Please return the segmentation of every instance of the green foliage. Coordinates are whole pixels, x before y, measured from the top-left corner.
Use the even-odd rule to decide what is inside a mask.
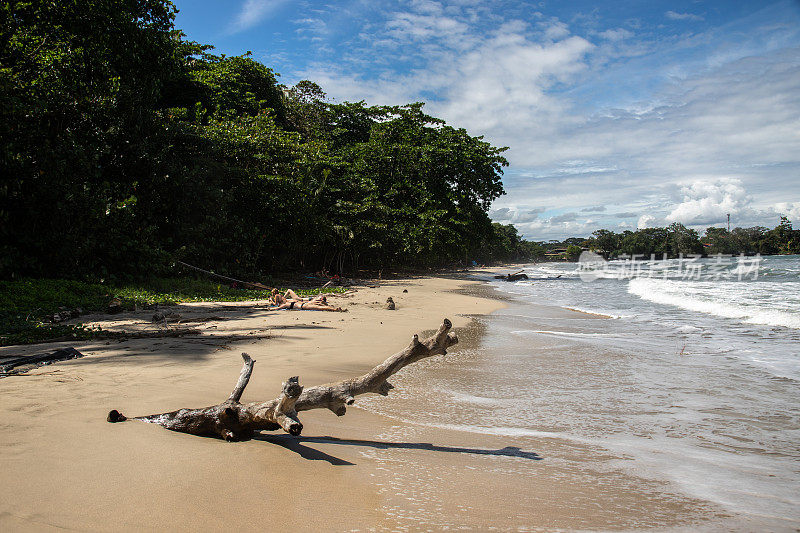
[[[15,281],[0,281],[0,312],[5,315],[26,313],[39,317],[57,312],[61,306],[81,307],[87,311],[100,310],[112,298],[108,287],[98,284],[93,284],[70,280],[34,279],[24,279]]]
[[[80,340],[111,336],[109,332],[79,324],[50,323],[47,317],[65,309],[70,310],[78,308],[85,313],[104,312],[112,299],[119,299],[125,309],[133,310],[136,306],[171,305],[187,302],[263,300],[269,296],[264,290],[249,290],[233,288],[228,285],[190,278],[153,278],[144,281],[117,285],[53,279],[26,279],[11,281],[0,281],[0,345],[23,344],[61,338]],[[295,291],[302,296],[343,292],[343,288],[334,287],[323,289],[301,289]]]
[[[620,242],[620,236],[609,230],[601,229],[593,232],[593,239],[590,239],[590,245],[591,249],[607,256],[608,255],[619,248]]]
[[[246,56],[237,56],[228,58],[206,55],[203,59],[194,61],[190,70],[190,79],[195,82],[189,84],[196,89],[206,112],[222,117],[255,116],[268,109],[276,116],[279,123],[285,124],[286,115],[282,93],[272,70]]]
[[[327,269],[337,272],[354,269],[441,265],[483,254],[496,237],[487,213],[489,204],[504,192],[500,179],[505,162],[502,150],[422,112],[422,104],[370,107],[362,102],[329,104],[322,89],[307,79],[290,88],[279,85],[275,72],[246,55],[237,57],[212,56],[209,46],[187,41],[173,25],[175,7],[166,0],[88,0],[84,2],[11,2],[2,5],[3,36],[0,40],[0,172],[13,178],[0,186],[0,278],[27,276],[119,280],[168,275],[176,258],[224,273],[251,275],[267,272]]]
[[[100,285],[67,280],[34,280],[26,279],[15,281],[0,281],[0,345],[23,344],[58,338],[73,338],[77,340],[90,338],[94,331],[79,325],[53,324],[46,321],[43,317],[58,312],[60,307],[81,308],[87,311],[102,309],[110,300],[108,288]]]
[[[654,255],[658,258],[700,254],[710,255],[723,254],[729,255],[746,254],[800,254],[800,231],[793,229],[790,221],[785,217],[781,217],[780,224],[771,230],[760,226],[748,228],[736,228],[730,231],[724,228],[708,227],[701,239],[697,231],[676,222],[666,228],[649,228],[636,231],[625,231],[618,234],[604,229],[595,231],[588,241],[589,247],[607,257],[617,257],[623,255],[636,255],[647,257]]]
[[[504,225],[494,222],[492,226],[492,234],[486,241],[476,259],[482,262],[489,262],[496,260],[510,262],[529,262],[536,261],[543,257],[546,251],[545,247],[540,243],[523,240],[518,234],[517,230],[512,224]]]
[[[800,230],[794,230],[790,221],[785,216],[781,216],[779,225],[767,232],[764,236],[763,246],[774,253],[785,254],[795,254],[800,253]]]
[[[574,244],[570,244],[567,248],[564,255],[567,261],[577,261],[582,251],[581,247]]]
[[[146,255],[147,245],[132,237],[126,205],[146,150],[143,140],[152,126],[152,112],[163,79],[172,76],[178,65],[174,54],[173,7],[170,3],[153,0],[134,2],[96,0],[85,2],[3,2],[0,49],[0,169],[7,178],[0,189],[0,271],[6,275],[25,272],[39,275],[55,271],[76,273],[88,269],[100,271],[108,260],[132,245]]]

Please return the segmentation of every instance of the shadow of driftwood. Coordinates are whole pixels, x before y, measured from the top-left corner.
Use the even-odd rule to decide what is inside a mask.
[[[310,460],[324,460],[335,466],[352,466],[356,464],[304,445],[301,443],[310,439],[303,437],[293,437],[289,435],[281,435],[257,434],[252,439],[273,443],[283,447],[298,454],[305,459]]]
[[[302,457],[311,460],[325,460],[334,465],[351,465],[355,464],[304,445],[304,443],[334,444],[341,445],[367,447],[378,449],[408,449],[441,452],[513,457],[531,460],[543,460],[539,453],[524,451],[514,445],[498,449],[489,449],[435,445],[430,443],[392,442],[352,439],[342,439],[328,436],[318,437],[293,437],[288,435],[262,434],[256,434],[255,439],[279,445],[297,453]]]

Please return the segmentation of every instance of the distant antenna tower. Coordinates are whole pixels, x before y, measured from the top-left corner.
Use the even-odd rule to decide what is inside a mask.
[[[727,231],[730,232],[730,214],[727,214]]]

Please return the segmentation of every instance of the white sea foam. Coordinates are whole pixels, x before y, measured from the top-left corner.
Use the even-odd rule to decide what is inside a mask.
[[[540,334],[557,336],[583,338],[584,337],[607,337],[612,336],[612,334],[604,333],[573,332],[546,330],[517,330],[515,331],[511,331],[512,334],[519,335],[523,335]]]
[[[454,391],[450,391],[449,394],[453,399],[459,402],[483,406],[488,406],[493,407],[511,404],[513,404],[520,401],[518,399],[508,398],[491,398],[478,396]]]
[[[628,285],[628,292],[641,298],[658,304],[669,305],[696,312],[710,314],[752,324],[759,324],[800,329],[800,309],[785,304],[783,309],[775,309],[773,297],[785,290],[788,283],[773,284],[769,283],[725,282],[705,283],[644,278],[631,279]]]
[[[448,430],[491,435],[513,437],[521,437],[552,438],[579,442],[585,444],[597,444],[596,440],[581,438],[577,436],[559,432],[554,432],[535,430],[527,428],[502,426],[498,427],[493,427],[459,424],[437,424],[423,423],[415,421],[407,421],[407,422],[428,427],[434,427]]]
[[[615,313],[606,309],[602,309],[579,306],[572,305],[570,306],[562,306],[563,308],[568,310],[575,311],[592,315],[601,315],[603,318],[612,319],[628,318],[631,315],[624,315]]]

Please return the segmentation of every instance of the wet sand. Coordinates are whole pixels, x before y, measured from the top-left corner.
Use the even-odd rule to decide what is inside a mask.
[[[175,433],[144,423],[107,424],[105,416],[112,407],[132,416],[214,404],[228,397],[241,368],[240,352],[247,351],[257,362],[243,402],[276,397],[282,380],[299,373],[301,384],[312,385],[359,375],[406,345],[412,334],[435,329],[446,315],[463,341],[446,358],[438,356],[401,372],[460,373],[462,364],[480,362],[481,326],[469,317],[489,313],[505,304],[483,292],[479,284],[440,277],[387,282],[330,301],[349,309],[348,314],[267,310],[255,302],[183,305],[175,310],[186,319],[212,319],[188,324],[203,330],[202,336],[73,344],[88,357],[42,367],[24,375],[0,379],[0,455],[3,467],[0,471],[0,529],[5,531],[214,530],[230,529],[280,531],[433,530],[458,527],[481,530],[545,530],[692,529],[693,525],[714,523],[725,514],[707,504],[671,493],[663,484],[609,468],[605,451],[569,443],[549,436],[478,433],[417,422],[438,408],[436,389],[415,398],[403,393],[401,376],[389,397],[364,399],[369,410],[358,408],[361,398],[340,419],[325,409],[300,413],[305,430],[299,439],[274,431],[242,444]],[[151,310],[119,316],[94,318],[99,326],[151,330]],[[2,356],[44,352],[70,343],[0,348]],[[393,412],[407,413],[415,423],[380,414],[380,402],[396,402]],[[475,420],[476,425],[504,426],[502,420]],[[397,303],[397,311],[383,309],[388,295]]]

